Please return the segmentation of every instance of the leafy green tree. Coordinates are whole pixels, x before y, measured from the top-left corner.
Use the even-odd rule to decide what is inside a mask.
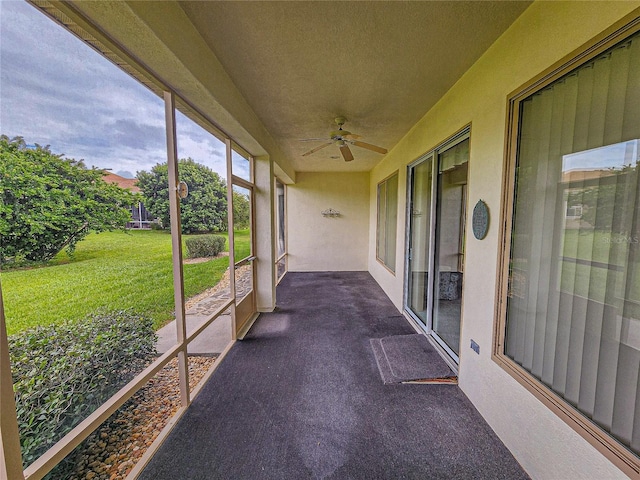
[[[250,214],[250,207],[249,198],[247,195],[234,190],[233,193],[233,216],[235,229],[244,229],[249,228]]]
[[[611,169],[608,175],[603,176],[596,185],[572,189],[568,195],[568,206],[582,205],[583,209],[581,219],[591,225],[597,230],[609,231],[623,235],[630,235],[632,226],[625,214],[627,209],[620,207],[626,205],[631,205],[635,202],[638,170],[636,165],[626,165],[621,169]]]
[[[10,260],[48,261],[65,247],[72,252],[76,244],[92,231],[96,232],[122,228],[131,217],[129,207],[137,202],[137,196],[103,180],[104,172],[96,168],[88,169],[82,162],[54,154],[46,147],[28,148],[21,137],[11,139],[4,135],[0,137],[0,263]]]
[[[226,184],[219,175],[208,167],[196,162],[190,158],[178,160],[178,168],[180,180],[187,183],[189,190],[188,196],[180,201],[181,207],[182,232],[187,233],[201,233],[224,230],[226,226],[227,212]],[[160,219],[165,227],[170,226],[169,205],[168,168],[166,163],[155,165],[150,172],[142,171],[137,173],[138,185],[143,193],[145,206],[152,215]]]

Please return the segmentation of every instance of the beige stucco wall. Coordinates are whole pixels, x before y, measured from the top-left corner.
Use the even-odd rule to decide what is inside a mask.
[[[275,255],[276,241],[275,225],[273,221],[275,215],[274,192],[274,165],[269,157],[258,157],[254,159],[255,171],[255,232],[260,234],[255,236],[255,253],[257,260],[253,263],[256,271],[256,307],[259,312],[269,312],[274,309],[276,296],[275,291],[276,276],[274,259]]]
[[[360,271],[367,270],[367,257],[369,226],[369,172],[353,173],[297,173],[295,184],[287,186],[288,271]],[[321,212],[330,208],[340,212],[340,216],[335,218],[323,217]]]
[[[399,168],[399,206],[398,259],[404,258],[406,195],[406,166],[466,125],[471,124],[471,149],[469,169],[469,212],[480,198],[488,204],[492,220],[487,237],[481,241],[467,235],[463,319],[461,341],[460,386],[529,474],[535,479],[626,478],[624,474],[501,369],[491,358],[498,251],[498,232],[504,153],[505,116],[507,95],[582,45],[639,6],[640,2],[539,2],[533,4],[463,77],[448,93],[404,138],[371,173],[370,198],[369,270],[399,308],[402,304],[404,264],[399,261],[395,277],[379,265],[375,258],[375,227],[376,217],[375,186],[381,180]],[[481,346],[479,356],[468,347],[472,338]]]

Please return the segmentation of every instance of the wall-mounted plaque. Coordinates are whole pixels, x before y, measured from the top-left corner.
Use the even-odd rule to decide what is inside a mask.
[[[488,208],[485,202],[480,199],[476,204],[473,211],[472,221],[472,225],[473,233],[476,239],[480,240],[484,239],[488,231],[489,221],[489,213]]]

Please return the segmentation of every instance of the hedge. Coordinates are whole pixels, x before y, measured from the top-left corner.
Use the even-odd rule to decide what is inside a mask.
[[[152,320],[128,311],[97,313],[82,321],[35,328],[9,337],[9,344],[23,460],[26,467],[102,404],[144,368],[156,353],[155,344],[157,337],[153,329]]]
[[[197,236],[191,237],[185,240],[187,251],[187,258],[213,257],[216,256],[224,250],[226,241],[224,237],[217,235],[201,235]]]

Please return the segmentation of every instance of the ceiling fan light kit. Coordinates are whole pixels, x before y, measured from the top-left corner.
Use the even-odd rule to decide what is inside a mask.
[[[334,120],[338,126],[338,130],[330,132],[329,141],[302,154],[302,156],[308,156],[324,148],[333,144],[339,147],[341,153],[344,160],[347,162],[354,160],[354,157],[348,145],[352,145],[382,154],[387,154],[387,149],[357,140],[361,137],[343,129],[342,127],[346,122],[346,118],[338,115]]]

